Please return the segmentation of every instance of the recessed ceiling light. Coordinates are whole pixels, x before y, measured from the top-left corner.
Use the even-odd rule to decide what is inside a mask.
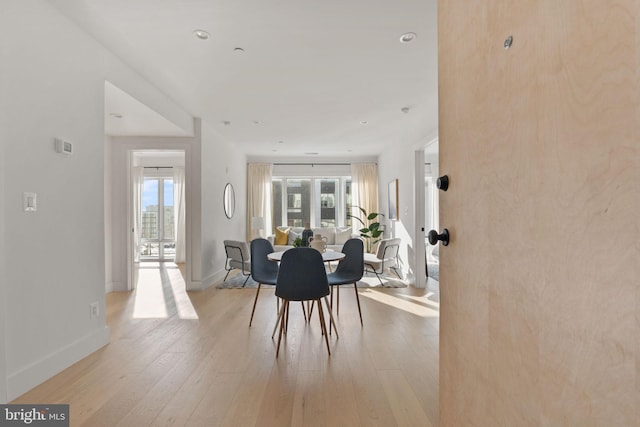
[[[407,32],[400,36],[400,41],[403,43],[409,43],[413,41],[414,41],[417,36],[416,33],[411,32]]]
[[[227,120],[225,120],[224,119],[223,124],[227,126],[232,124],[231,123],[231,122]]]
[[[202,40],[206,40],[209,39],[210,35],[207,31],[199,29],[195,30],[194,31],[194,35],[198,38]]]
[[[116,113],[110,113],[110,116],[115,118],[120,119],[123,117],[122,114]]]
[[[306,152],[303,154],[308,155],[317,155],[320,153],[316,152]]]
[[[401,107],[401,112],[403,112],[405,114],[409,113],[410,109],[410,107],[403,107],[402,109]]]
[[[284,141],[281,140],[277,142],[280,144],[284,144]]]
[[[368,121],[361,121],[360,124],[365,125],[369,124],[368,123]]]
[[[253,122],[255,125],[260,124],[260,121],[256,120],[253,121]]]
[[[240,47],[236,47],[235,49],[234,47],[234,52],[239,53],[244,53],[245,51],[244,49]]]

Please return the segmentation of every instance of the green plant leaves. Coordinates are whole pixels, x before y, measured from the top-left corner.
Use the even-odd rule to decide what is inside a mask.
[[[368,250],[380,240],[380,235],[381,237],[384,231],[380,229],[381,225],[379,221],[370,222],[379,217],[384,217],[384,214],[375,212],[367,213],[365,209],[358,207],[361,212],[363,216],[369,222],[368,226],[360,217],[352,215],[347,216],[356,220],[364,227],[360,229],[359,228],[360,236],[366,239],[367,249]]]

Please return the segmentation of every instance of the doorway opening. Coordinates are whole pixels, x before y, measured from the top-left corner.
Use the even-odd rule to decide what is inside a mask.
[[[131,226],[130,253],[131,289],[135,291],[136,313],[141,317],[149,317],[149,313],[166,312],[168,308],[176,306],[175,301],[185,301],[183,294],[186,290],[185,275],[185,200],[186,187],[185,172],[185,150],[143,150],[131,151],[130,190],[131,197],[130,210]],[[177,291],[181,292],[179,298],[175,296]]]

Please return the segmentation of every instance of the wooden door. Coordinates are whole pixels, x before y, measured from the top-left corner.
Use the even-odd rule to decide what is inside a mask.
[[[441,272],[440,426],[640,426],[640,224],[639,57],[640,2],[636,0],[603,1],[549,0],[452,0],[439,2],[440,173],[450,175],[450,190],[440,194],[440,225],[451,230],[451,245],[440,248]],[[514,37],[510,49],[503,47],[508,36]]]

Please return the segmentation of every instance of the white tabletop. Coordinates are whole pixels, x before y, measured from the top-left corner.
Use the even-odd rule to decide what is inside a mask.
[[[328,250],[321,254],[323,261],[328,262],[341,260],[346,257],[344,253],[330,250]],[[272,261],[281,261],[282,256],[285,251],[277,251],[279,252],[274,252],[267,255],[268,259]]]

